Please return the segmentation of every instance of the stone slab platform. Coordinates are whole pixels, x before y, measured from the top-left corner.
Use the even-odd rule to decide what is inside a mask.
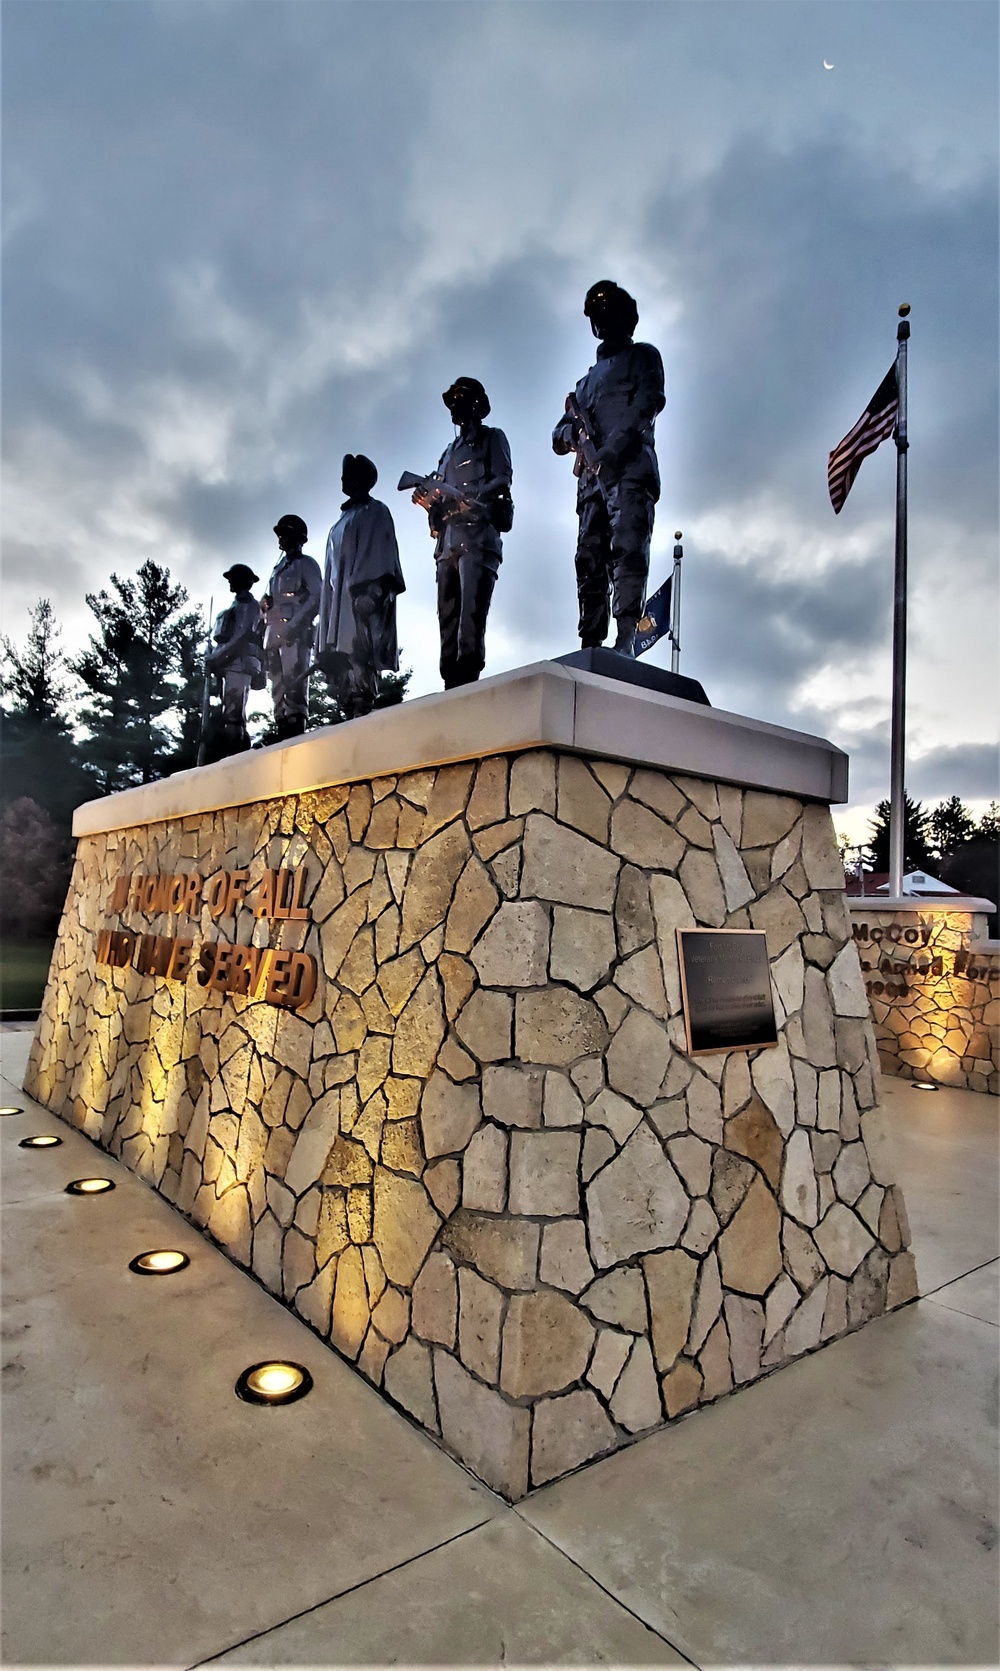
[[[911,1299],[915,1282],[905,1214],[876,1109],[876,1053],[828,807],[844,761],[828,744],[583,674],[543,667],[401,709],[84,808],[78,856],[26,1083],[37,1099],[122,1158],[486,1482],[513,1500]],[[687,1056],[675,930],[693,926],[755,928],[766,934],[779,1038],[777,1048]],[[317,973],[294,997],[276,973],[279,959]],[[449,761],[448,738],[464,755],[485,712],[495,729],[474,757]],[[702,760],[697,773],[648,760]],[[371,758],[412,764],[375,773]]]
[[[670,770],[828,803],[847,800],[848,757],[826,740],[746,718],[552,662],[543,662],[452,691],[418,698],[345,725],[322,728],[293,743],[277,744],[82,805],[74,815],[74,835],[83,836],[403,772],[535,747],[548,747]]]

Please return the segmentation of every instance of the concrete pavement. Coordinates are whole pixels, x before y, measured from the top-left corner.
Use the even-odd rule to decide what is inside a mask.
[[[128,1171],[18,1093],[30,1032],[3,1029],[4,1099],[22,1103],[25,1114],[0,1121],[5,1231],[3,1414],[4,1662],[35,1665],[358,1664],[995,1664],[997,1659],[997,1463],[995,1426],[999,1260],[996,1099],[885,1082],[924,1299],[510,1508],[486,1490]],[[310,1397],[284,1409],[255,1409],[232,1396],[240,1369],[271,1354],[295,1357],[316,1379]],[[192,1264],[174,1277],[146,1279],[127,1271],[133,1254],[159,1244],[188,1251]],[[91,1199],[65,1196],[65,1181],[90,1172],[115,1178],[116,1191]],[[61,1148],[21,1150],[18,1140],[41,1130],[62,1136]]]

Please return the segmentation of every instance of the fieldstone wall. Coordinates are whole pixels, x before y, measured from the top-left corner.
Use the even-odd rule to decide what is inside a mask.
[[[537,749],[82,840],[26,1088],[145,1177],[482,1478],[511,1499],[855,1327],[916,1293],[906,1220],[876,1108],[876,1052],[826,806]],[[174,933],[177,919],[108,914],[114,882],[123,873],[305,866],[312,921],[280,925],[281,944],[317,954],[323,973],[310,1007],[296,1013],[184,982],[94,964],[95,934],[110,927]],[[777,1049],[686,1057],[674,928],[698,925],[766,930],[781,1039]],[[205,912],[202,937],[260,943],[267,927],[245,913],[215,921]]]
[[[982,945],[987,925],[986,915],[950,908],[946,901],[923,900],[910,910],[885,910],[853,903],[849,915],[872,1013],[880,1063],[885,1073],[1000,1095],[1000,951]]]

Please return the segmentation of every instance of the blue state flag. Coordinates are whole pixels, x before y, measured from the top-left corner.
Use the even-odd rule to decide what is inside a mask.
[[[669,634],[672,580],[671,575],[646,602],[644,613],[637,626],[634,642],[634,656],[638,657],[647,651],[664,636]]]

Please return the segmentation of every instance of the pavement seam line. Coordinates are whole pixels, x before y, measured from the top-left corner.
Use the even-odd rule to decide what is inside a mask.
[[[929,1303],[937,1303],[944,1309],[952,1310],[955,1315],[959,1315],[988,1327],[996,1329],[1000,1326],[989,1319],[983,1318],[974,1313],[962,1310],[956,1306],[947,1304],[945,1301],[934,1298]]]
[[[551,1536],[520,1512],[519,1504],[512,1504],[512,1509],[527,1526],[534,1531],[619,1607],[633,1618],[645,1629],[662,1641],[683,1659],[684,1663],[700,1671],[697,1662],[693,1660],[661,1631],[653,1626],[561,1546]]]
[[[210,1664],[227,1654],[267,1635],[324,1607],[371,1585],[458,1541],[492,1522],[497,1516],[491,1515],[482,1521],[379,1572],[346,1587],[291,1615],[222,1648],[215,1653],[192,1663],[185,1671],[198,1671],[199,1667]]]
[[[940,1283],[937,1287],[917,1296],[918,1299],[927,1299],[932,1298],[952,1286],[963,1280],[969,1275],[976,1274],[992,1265],[1000,1263],[1000,1255],[995,1255],[944,1283]]]

